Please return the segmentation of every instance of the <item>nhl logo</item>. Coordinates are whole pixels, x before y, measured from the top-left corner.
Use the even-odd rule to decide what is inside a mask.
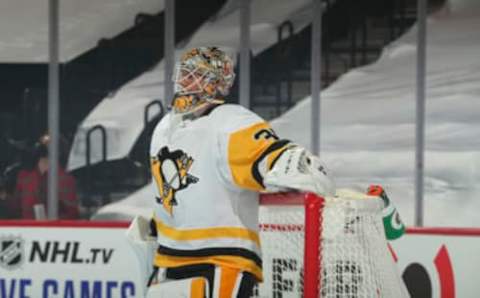
[[[0,237],[0,267],[4,268],[8,270],[15,269],[19,267],[23,263],[24,255],[24,241],[21,237],[17,236],[8,236],[4,237]]]

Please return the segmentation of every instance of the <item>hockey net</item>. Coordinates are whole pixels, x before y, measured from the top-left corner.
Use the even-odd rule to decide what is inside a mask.
[[[255,289],[253,297],[264,298],[316,297],[331,298],[366,298],[383,297],[388,298],[405,297],[401,283],[391,254],[387,246],[381,216],[383,202],[376,198],[360,198],[352,193],[345,193],[337,198],[323,199],[312,194],[292,193],[261,195],[260,221],[264,276],[264,282]]]

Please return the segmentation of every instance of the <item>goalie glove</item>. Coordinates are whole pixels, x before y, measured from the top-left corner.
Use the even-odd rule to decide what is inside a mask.
[[[379,197],[383,200],[384,204],[384,208],[382,212],[383,222],[384,227],[387,240],[394,240],[400,238],[405,232],[405,226],[401,220],[398,211],[388,197],[385,191],[381,186],[377,185],[370,185],[366,194]]]
[[[142,286],[138,288],[139,293],[138,297],[145,297],[146,289],[149,278],[152,274],[154,256],[158,245],[155,238],[151,235],[152,233],[149,220],[141,216],[136,216],[130,225],[126,232],[127,241],[134,253],[137,259],[137,265],[140,272],[141,284]]]
[[[318,157],[313,155],[305,149],[298,146],[293,146],[285,150],[274,164],[271,170],[265,174],[263,182],[267,191],[285,191],[289,189],[312,192],[324,197],[327,196],[333,196],[335,193],[335,186],[333,181],[328,175],[325,167]]]

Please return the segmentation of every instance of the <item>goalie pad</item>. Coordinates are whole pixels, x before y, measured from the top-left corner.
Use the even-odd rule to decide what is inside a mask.
[[[265,174],[263,181],[267,191],[275,192],[276,191],[284,191],[290,189],[312,192],[324,197],[335,195],[335,185],[333,181],[327,174],[326,168],[319,158],[303,148],[296,146],[288,149],[281,155],[275,163],[272,169]]]
[[[205,289],[204,293],[208,293],[208,283],[205,279],[200,277],[195,277],[197,278],[193,278],[174,280],[165,280],[153,285],[149,287],[145,296],[147,298],[188,298],[192,297],[194,292],[195,294],[198,290],[198,283],[201,283]],[[201,296],[203,297],[203,292]]]
[[[153,261],[157,245],[156,239],[151,236],[150,221],[142,216],[138,216],[134,218],[126,232],[127,241],[135,254],[141,275],[141,283],[144,287],[140,290],[144,291],[141,296],[142,298],[146,292],[149,277],[152,275],[153,269]]]

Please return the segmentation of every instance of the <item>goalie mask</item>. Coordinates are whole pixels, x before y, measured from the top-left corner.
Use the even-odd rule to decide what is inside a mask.
[[[175,97],[172,104],[172,107],[175,113],[190,113],[195,111],[208,104],[220,104],[224,103],[224,97],[229,94],[230,89],[233,84],[235,76],[233,68],[233,61],[226,53],[215,47],[201,47],[192,49],[184,54],[175,70],[174,81],[174,85]]]

